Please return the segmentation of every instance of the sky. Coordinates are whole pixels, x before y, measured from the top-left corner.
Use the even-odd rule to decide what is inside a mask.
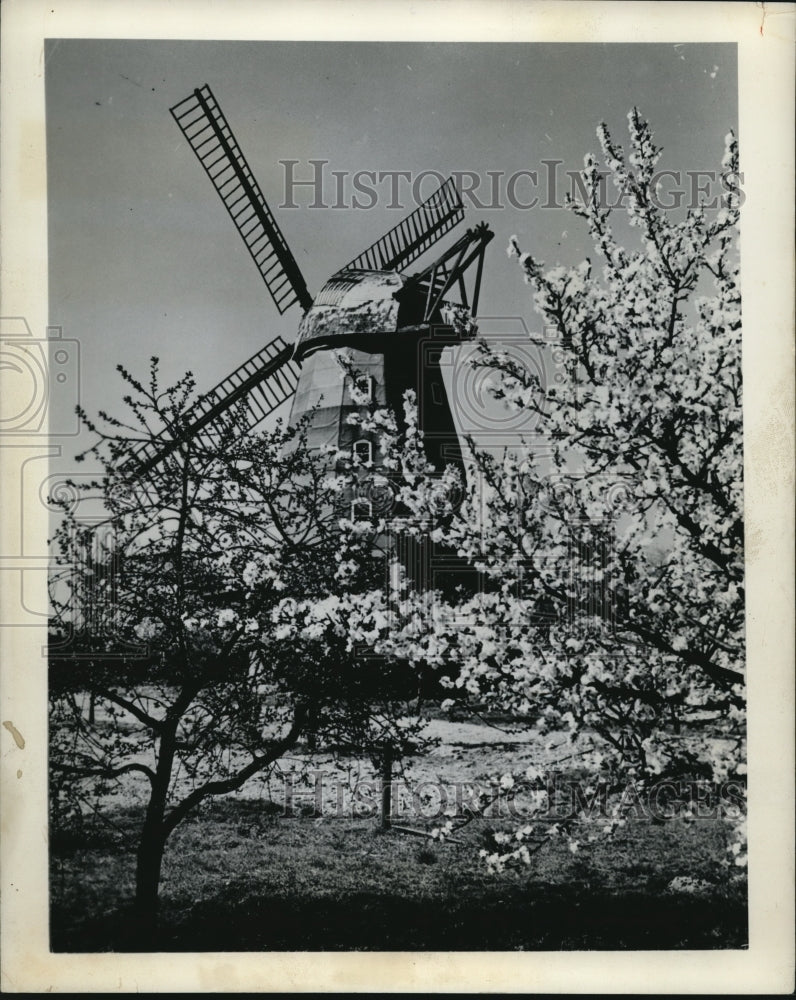
[[[485,199],[488,172],[546,171],[543,160],[562,160],[561,172],[580,168],[585,153],[598,150],[595,127],[604,120],[619,144],[627,144],[626,113],[635,105],[650,122],[664,153],[658,167],[685,170],[718,169],[727,130],[737,127],[736,46],[704,44],[524,44],[227,42],[53,39],[46,42],[46,83],[50,323],[80,343],[80,401],[91,415],[102,408],[119,415],[122,384],[115,370],[118,363],[142,375],[154,353],[168,382],[191,370],[205,392],[277,334],[292,342],[301,314],[297,305],[280,317],[221,202],[170,115],[169,108],[205,82],[212,88],[314,295],[329,276],[415,207],[404,184],[405,211],[389,210],[388,185],[377,185],[381,200],[370,210],[347,208],[312,209],[309,188],[296,189],[297,208],[283,208],[285,167],[279,161],[296,159],[295,177],[311,178],[310,160],[327,160],[330,171],[473,171],[483,179]],[[590,253],[583,223],[562,208],[506,207],[466,210],[468,226],[484,219],[496,233],[487,255],[479,312],[487,336],[492,317],[522,316],[532,331],[541,328],[517,264],[504,254],[510,236],[549,265],[577,263]],[[524,201],[533,193],[527,178],[515,190]],[[461,227],[436,246],[438,252],[461,232]],[[90,440],[75,438],[75,452]]]

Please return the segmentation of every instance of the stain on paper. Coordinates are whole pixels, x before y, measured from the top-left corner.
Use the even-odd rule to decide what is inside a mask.
[[[3,726],[10,732],[16,744],[19,749],[24,749],[25,745],[25,740],[19,731],[10,720],[8,720],[3,722]]]

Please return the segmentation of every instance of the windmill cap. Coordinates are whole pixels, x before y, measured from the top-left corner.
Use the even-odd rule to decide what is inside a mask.
[[[294,360],[299,361],[316,350],[347,346],[395,332],[398,328],[399,301],[396,297],[406,283],[406,278],[397,272],[352,270],[339,271],[325,284],[301,322],[293,356]]]

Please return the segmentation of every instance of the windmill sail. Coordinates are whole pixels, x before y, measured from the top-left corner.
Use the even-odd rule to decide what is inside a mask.
[[[175,436],[163,432],[157,439],[147,442],[137,450],[127,464],[125,471],[136,477],[142,476],[153,469],[182,443],[188,440],[212,441],[214,434],[234,420],[234,426],[241,434],[250,431],[281,404],[293,395],[298,384],[299,366],[291,360],[293,348],[277,337],[238,368],[213,389],[201,397],[189,412],[183,431]]]
[[[280,313],[284,313],[296,301],[306,313],[312,303],[303,276],[273,216],[218,104],[209,87],[205,85],[170,109],[171,113],[212,182],[243,239]]]
[[[452,176],[428,199],[413,212],[341,270],[396,270],[405,268],[432,246],[436,241],[464,219],[464,210],[460,195]]]

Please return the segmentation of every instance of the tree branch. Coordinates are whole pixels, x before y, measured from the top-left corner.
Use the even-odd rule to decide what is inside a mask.
[[[95,687],[95,691],[97,695],[101,696],[123,708],[149,728],[156,732],[160,731],[163,725],[163,720],[158,719],[151,715],[131,701],[103,687]]]
[[[189,795],[173,808],[164,821],[163,828],[164,839],[183,820],[192,809],[207,797],[226,794],[239,788],[252,776],[281,757],[287,749],[295,745],[303,730],[308,714],[306,708],[298,706],[291,728],[285,736],[274,742],[266,753],[253,757],[250,763],[229,778],[210,781],[192,791]]]
[[[691,665],[700,667],[711,679],[726,687],[744,683],[745,679],[741,673],[721,666],[712,661],[707,655],[694,650],[676,650],[660,636],[660,634],[637,622],[627,623],[627,629],[641,638],[660,651],[674,656]]]
[[[52,763],[53,769],[85,777],[94,777],[115,778],[127,773],[135,772],[144,774],[152,784],[155,779],[155,774],[148,766],[137,762],[133,762],[114,768],[91,768],[59,763]]]

